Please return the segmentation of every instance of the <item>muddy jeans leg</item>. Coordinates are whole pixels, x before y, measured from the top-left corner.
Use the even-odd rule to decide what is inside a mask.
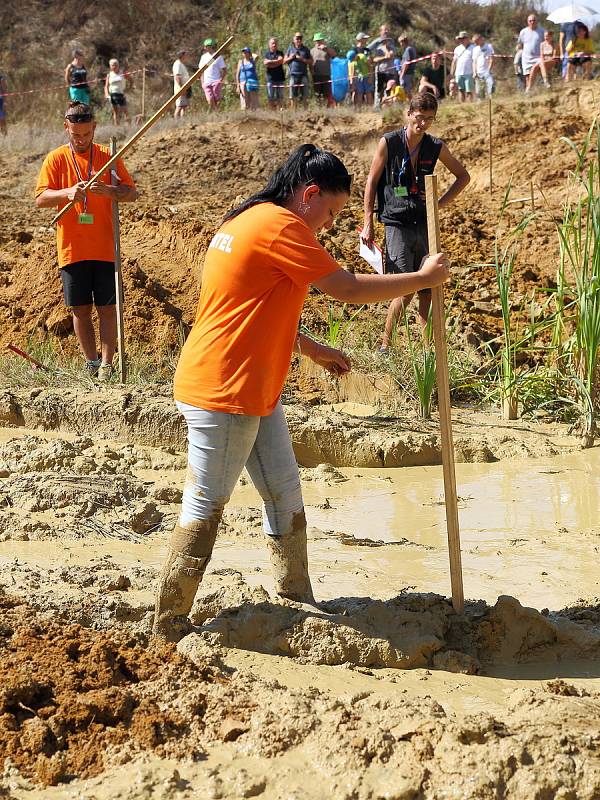
[[[308,570],[306,523],[298,469],[282,405],[278,404],[270,416],[261,418],[258,434],[246,466],[252,480],[263,500],[263,526],[265,530],[278,593],[293,600],[312,601],[313,597]]]
[[[261,418],[208,411],[183,404],[177,404],[188,425],[189,454],[188,459],[188,475],[183,495],[180,519],[171,536],[167,558],[158,582],[153,630],[154,634],[169,641],[177,641],[185,631],[185,622],[183,628],[178,619],[186,617],[191,609],[197,589],[210,559],[223,509],[242,471],[255,440]]]

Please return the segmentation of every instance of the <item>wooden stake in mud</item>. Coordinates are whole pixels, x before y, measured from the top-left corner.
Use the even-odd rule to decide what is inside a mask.
[[[142,69],[142,91],[141,112],[141,116],[142,122],[145,118],[145,104],[146,82],[146,70],[145,65]]]
[[[535,213],[535,202],[534,189],[533,180],[530,180],[530,189],[531,205],[531,209],[532,213]]]
[[[127,377],[126,356],[125,351],[123,305],[123,287],[121,263],[119,210],[117,201],[112,201],[112,208],[113,231],[114,241],[114,250],[115,266],[114,271],[117,320],[117,335],[119,368],[120,382],[125,384]],[[116,137],[111,137],[111,156],[117,152]],[[111,182],[113,186],[118,185],[118,178],[115,170],[111,170]]]
[[[493,153],[492,136],[493,132],[492,111],[492,100],[490,96],[488,100],[488,112],[489,134],[489,186],[490,196],[493,192]]]
[[[453,442],[451,420],[449,383],[446,340],[443,286],[432,288],[432,308],[433,328],[436,359],[436,373],[441,435],[444,488],[452,597],[453,608],[458,613],[462,613],[464,606],[464,599],[456,484]],[[430,175],[425,177],[429,252],[434,253],[441,252],[439,228],[437,175]]]
[[[284,147],[284,112],[283,105],[280,109],[280,126],[281,148],[281,156],[283,159]]]
[[[110,169],[117,159],[122,157],[157,121],[163,114],[200,76],[229,45],[233,40],[232,35],[213,53],[211,59],[194,73],[179,89],[176,93],[169,98],[161,107],[125,144],[120,151],[114,154],[105,165],[98,170],[91,179],[87,181],[83,188],[85,191],[109,169]],[[60,210],[55,216],[52,221],[53,225],[56,222],[75,205],[72,200]]]

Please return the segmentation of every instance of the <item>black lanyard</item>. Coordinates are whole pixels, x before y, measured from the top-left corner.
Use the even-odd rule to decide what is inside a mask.
[[[70,142],[69,145],[71,151],[75,169],[79,182],[83,182],[83,178],[80,172],[76,158],[74,150]],[[88,162],[87,179],[86,184],[90,180],[92,173],[93,145],[91,142]],[[85,192],[83,202],[83,212],[86,213],[87,209],[87,194]]]

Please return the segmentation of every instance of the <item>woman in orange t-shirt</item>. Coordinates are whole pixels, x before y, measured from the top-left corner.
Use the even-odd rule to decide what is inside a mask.
[[[181,353],[174,380],[174,398],[188,425],[189,469],[179,521],[171,536],[168,556],[159,580],[153,630],[159,637],[176,642],[186,627],[179,624],[191,608],[199,584],[210,559],[223,509],[244,467],[263,498],[263,521],[279,595],[298,601],[313,601],[307,558],[306,524],[298,471],[280,397],[293,351],[307,356],[334,374],[342,375],[351,369],[345,354],[297,332],[302,306],[311,283],[336,299],[352,303],[378,302],[441,284],[448,278],[448,265],[442,253],[427,257],[417,273],[389,275],[354,275],[341,268],[316,239],[317,231],[330,228],[349,197],[351,178],[342,162],[334,154],[304,144],[275,172],[265,188],[228,214],[210,243],[203,268],[201,293],[195,322]]]

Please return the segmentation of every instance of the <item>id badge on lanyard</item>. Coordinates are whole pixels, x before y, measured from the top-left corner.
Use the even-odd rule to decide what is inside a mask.
[[[89,225],[94,223],[94,215],[90,213],[87,213],[87,194],[84,194],[83,205],[83,212],[78,215],[78,224],[84,224]],[[93,144],[91,144],[88,162],[87,178],[86,182],[90,180],[92,173]],[[80,172],[72,145],[70,144],[71,151],[75,169],[78,178],[80,182],[83,182],[83,178]]]

